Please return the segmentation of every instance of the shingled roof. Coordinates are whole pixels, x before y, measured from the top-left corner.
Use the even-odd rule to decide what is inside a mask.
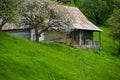
[[[73,28],[76,29],[87,30],[98,31],[102,31],[102,30],[89,21],[85,16],[78,8],[74,7],[65,7],[67,8],[69,13],[74,17],[74,19],[73,26],[74,24]]]

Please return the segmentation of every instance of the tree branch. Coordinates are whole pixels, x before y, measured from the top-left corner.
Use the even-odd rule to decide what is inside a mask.
[[[41,30],[38,34],[40,34],[44,32],[50,28],[52,26],[49,26]]]
[[[2,27],[7,23],[7,19],[3,19],[0,25],[0,30],[2,30]]]

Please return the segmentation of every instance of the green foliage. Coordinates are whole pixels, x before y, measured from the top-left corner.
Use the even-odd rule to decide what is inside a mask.
[[[72,0],[72,1],[67,3],[63,3],[63,5],[68,6],[75,6],[74,1]]]
[[[18,16],[19,12],[18,5],[19,5],[21,0],[0,0],[0,19],[4,19],[2,20],[7,19],[7,21],[11,21],[15,20],[16,16]]]
[[[75,3],[78,8],[87,16],[89,20],[96,24],[100,25],[104,23],[110,16],[112,13],[114,9],[113,5],[111,4],[113,4],[113,0],[77,0],[79,1],[74,0],[77,1]]]
[[[111,18],[111,23],[112,27],[111,28],[111,32],[110,33],[114,40],[116,40],[120,41],[120,9],[116,10],[115,9],[113,16]]]
[[[69,2],[60,3],[63,5],[68,6],[75,6],[74,1],[75,0],[71,0],[71,2],[67,1]],[[57,0],[53,0],[51,1],[57,2]]]
[[[110,54],[116,56],[114,55],[118,55],[118,42],[113,40],[110,36],[109,34],[110,32],[109,27],[111,26],[105,25],[101,26],[98,26],[104,31],[102,32],[101,33],[101,41],[102,51],[105,51],[106,54]],[[100,34],[96,33],[94,35],[95,40],[98,40],[99,39],[98,35]]]
[[[115,10],[113,15],[112,16],[109,21],[111,21],[108,23],[111,23],[110,34],[109,32],[110,36],[114,39],[112,40],[117,40],[119,42],[118,51],[119,53],[120,51],[120,9],[116,9],[118,10]]]
[[[3,38],[0,38],[0,80],[119,80],[120,78],[120,74],[118,74],[120,71],[120,59],[117,58],[105,53],[104,51],[95,51],[87,50],[75,49],[68,46],[63,45],[56,43],[37,43],[19,38],[13,37],[1,32],[0,31],[0,36]]]
[[[120,0],[114,0],[114,3],[116,7],[120,9]]]

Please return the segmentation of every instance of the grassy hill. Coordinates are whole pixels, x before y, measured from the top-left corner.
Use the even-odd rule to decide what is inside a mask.
[[[118,58],[119,57],[118,52],[118,46],[119,46],[117,41],[115,41],[110,37],[109,33],[110,31],[109,30],[109,26],[98,26],[104,31],[102,32],[101,33],[101,39],[102,51],[103,51],[108,54],[110,54],[116,56],[116,54]],[[94,37],[97,41],[98,39],[98,35],[100,34],[96,33],[95,33]],[[119,54],[120,54],[120,53],[119,52]]]
[[[107,44],[107,49],[103,48],[103,50],[102,51],[98,51],[84,50],[72,48],[71,47],[55,43],[49,43],[51,44],[43,43],[37,43],[27,40],[11,36],[8,35],[4,33],[0,32],[0,80],[120,80],[120,59],[105,52],[111,47],[108,44],[112,40],[107,40],[108,38],[103,35],[107,34],[104,32],[102,33],[103,37],[103,46],[105,46]]]

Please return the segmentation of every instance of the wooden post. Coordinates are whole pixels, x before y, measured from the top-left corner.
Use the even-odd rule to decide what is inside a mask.
[[[99,40],[101,40],[101,32],[99,32]]]
[[[99,36],[100,46],[100,50],[101,48],[101,32],[99,32]]]

